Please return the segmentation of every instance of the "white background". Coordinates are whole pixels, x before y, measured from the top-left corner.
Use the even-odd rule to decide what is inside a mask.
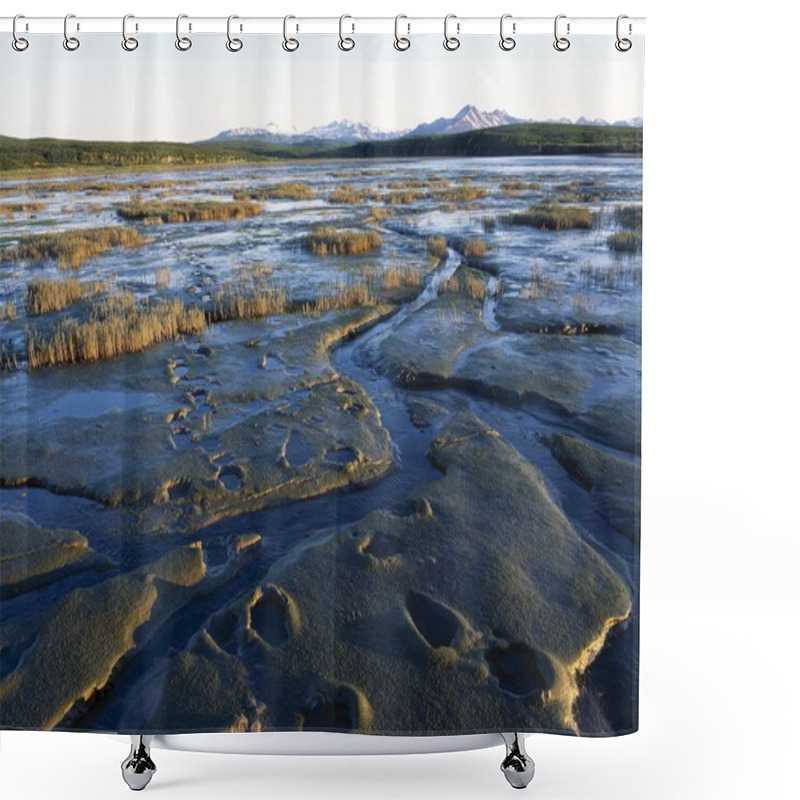
[[[4,12],[31,16],[102,15],[174,16],[183,11],[199,16],[358,15],[515,15],[647,16],[645,75],[645,190],[641,698],[640,733],[613,741],[536,736],[527,741],[538,771],[527,795],[542,798],[687,799],[692,798],[794,798],[800,796],[795,770],[800,709],[796,663],[800,607],[798,492],[797,319],[800,263],[796,241],[798,188],[795,43],[800,32],[797,4],[700,3],[677,0],[661,4],[571,1],[568,6],[510,1],[501,8],[484,0],[406,0],[402,7],[361,0],[340,4],[295,0],[287,5],[237,0],[236,8],[200,0],[184,4],[150,0],[65,3],[30,0]],[[230,756],[153,751],[159,768],[147,796],[170,798],[437,798],[509,797],[512,792],[499,772],[500,748],[472,753],[417,756],[326,758]],[[0,733],[0,790],[7,799],[128,797],[118,769],[128,746],[100,735]]]

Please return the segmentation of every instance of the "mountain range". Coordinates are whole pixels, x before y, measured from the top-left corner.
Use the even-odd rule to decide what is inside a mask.
[[[407,138],[453,134],[503,126],[530,123],[534,121],[515,117],[503,110],[483,111],[472,105],[466,105],[451,117],[441,117],[431,122],[423,123],[413,128],[393,131],[382,131],[368,124],[346,120],[336,121],[302,131],[295,129],[283,130],[273,123],[263,127],[253,128],[244,127],[225,130],[206,142],[222,143],[234,141],[243,141],[288,144],[294,144],[320,141],[350,143],[386,141]],[[574,121],[565,118],[546,121],[552,123],[598,126],[641,127],[643,121],[639,117],[611,122],[601,119],[591,120],[581,117]]]

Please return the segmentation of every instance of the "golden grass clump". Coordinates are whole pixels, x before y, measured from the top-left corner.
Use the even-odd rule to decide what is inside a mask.
[[[233,196],[236,201],[250,200],[261,201],[273,199],[307,200],[314,199],[316,195],[313,186],[302,182],[286,182],[246,189],[237,190]]]
[[[18,213],[31,213],[42,210],[46,208],[46,204],[39,202],[19,202],[17,203],[9,203],[0,205],[0,214],[7,219],[13,219],[14,215]]]
[[[484,239],[470,239],[465,242],[463,246],[463,255],[468,258],[484,258],[488,253],[488,246]]]
[[[2,258],[14,261],[32,261],[55,260],[60,268],[78,268],[87,261],[115,247],[130,249],[141,247],[150,240],[135,229],[123,226],[71,230],[23,236],[16,245],[6,250]]]
[[[377,223],[393,216],[393,210],[386,208],[376,206],[371,208],[369,214],[364,221],[367,223]]]
[[[382,248],[382,237],[374,231],[341,230],[326,226],[316,226],[311,233],[305,236],[302,242],[303,248],[315,255],[323,256],[334,255],[357,255],[369,252],[378,251]]]
[[[628,253],[634,253],[641,252],[642,248],[642,237],[640,232],[629,230],[624,230],[612,233],[607,240],[608,247],[615,252]]]
[[[426,248],[428,254],[439,259],[446,258],[448,253],[447,240],[445,236],[429,236],[426,240]]]
[[[481,219],[481,224],[483,229],[485,233],[490,234],[496,232],[497,222],[497,218],[494,216],[483,216]]]
[[[14,321],[17,316],[16,306],[14,305],[13,301],[9,299],[0,304],[0,321]]]
[[[473,300],[483,301],[486,297],[487,292],[485,282],[480,277],[469,272],[461,274],[457,273],[450,277],[442,286],[443,291],[448,293],[468,295]]]
[[[387,290],[399,288],[416,288],[422,285],[424,279],[424,275],[421,270],[409,266],[403,267],[397,266],[393,266],[378,273],[377,280],[381,288]]]
[[[135,201],[116,206],[117,215],[126,220],[138,221],[145,225],[158,225],[166,223],[181,223],[199,221],[210,221],[247,218],[255,216],[262,210],[258,205],[248,201],[229,202],[219,201],[201,201],[197,202],[183,201],[148,202]]]
[[[427,198],[428,194],[426,191],[410,189],[397,189],[388,192],[381,196],[381,200],[388,205],[408,205]]]
[[[72,304],[97,295],[108,290],[109,284],[99,280],[82,282],[74,278],[68,278],[61,280],[37,279],[28,283],[25,299],[25,310],[30,315],[38,315],[58,311]]]
[[[239,284],[246,284],[259,285],[270,279],[274,270],[272,264],[265,262],[257,262],[251,264],[243,265],[236,267],[234,271]]]
[[[483,187],[467,183],[461,185],[441,190],[436,193],[436,197],[442,201],[455,203],[466,202],[486,197],[488,191]]]
[[[540,189],[540,184],[537,182],[529,182],[516,179],[508,179],[501,183],[499,188],[502,194],[512,195],[521,193],[527,191],[534,191]]]
[[[539,265],[535,264],[531,267],[531,273],[529,282],[519,290],[519,295],[520,299],[527,299],[534,300],[543,297],[552,297],[555,293],[556,288],[555,283],[551,277],[545,276]]]
[[[319,291],[315,300],[302,306],[302,312],[307,315],[316,315],[332,310],[343,310],[375,304],[376,300],[366,280],[349,280],[340,281],[335,285]]]
[[[195,306],[187,308],[179,298],[138,306],[133,296],[126,293],[108,298],[93,309],[89,319],[84,322],[66,318],[44,332],[35,327],[28,330],[26,345],[29,369],[98,361],[141,351],[160,342],[174,340],[183,335],[200,333],[205,329],[206,320],[202,310]]]
[[[614,217],[617,223],[622,227],[630,230],[641,231],[642,227],[642,206],[632,206],[616,206],[614,209]]]
[[[171,273],[170,268],[165,266],[166,267],[157,267],[155,270],[155,284],[158,289],[167,289],[170,285]]]
[[[343,184],[332,191],[328,198],[328,202],[339,204],[360,205],[375,199],[375,193],[370,189],[360,189],[348,184]]]
[[[552,204],[532,205],[528,210],[502,216],[501,221],[505,224],[529,226],[543,230],[586,229],[591,228],[594,220],[593,214],[589,209],[575,206]]]
[[[15,371],[18,367],[18,361],[17,354],[13,345],[13,341],[9,339],[8,341],[4,341],[0,340],[0,371]]]
[[[238,319],[253,319],[265,317],[270,315],[286,313],[290,308],[290,298],[284,286],[271,286],[258,290],[247,290],[242,284],[226,283],[215,294],[212,299],[212,306],[206,313],[206,317],[209,322],[219,322]]]

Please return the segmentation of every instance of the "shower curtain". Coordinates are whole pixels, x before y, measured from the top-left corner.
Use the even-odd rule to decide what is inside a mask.
[[[627,50],[611,26],[600,35],[512,35],[462,35],[452,19],[447,33],[364,34],[334,20],[329,34],[308,36],[289,19],[284,35],[253,35],[232,19],[227,34],[146,33],[126,19],[125,39],[118,33],[19,34],[2,42],[0,237],[0,728],[147,733],[296,730],[412,735],[517,731],[616,736],[637,729],[642,238],[642,36]]]

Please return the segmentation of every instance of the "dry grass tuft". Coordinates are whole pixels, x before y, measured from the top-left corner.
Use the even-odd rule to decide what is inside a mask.
[[[337,204],[360,205],[376,199],[376,193],[370,189],[362,188],[357,188],[349,184],[344,184],[334,189],[328,197],[329,202]]]
[[[133,228],[122,226],[102,227],[104,228],[80,229],[22,236],[18,244],[4,251],[3,259],[15,261],[32,261],[55,260],[60,268],[78,268],[88,260],[119,246],[129,249],[141,247],[150,240]]]
[[[628,253],[634,253],[641,252],[642,248],[642,237],[640,232],[628,230],[611,233],[607,240],[608,247],[615,252]]]
[[[520,289],[519,295],[520,299],[527,299],[534,300],[543,297],[551,297],[555,294],[556,288],[555,283],[551,277],[545,276],[539,265],[535,264],[531,267],[531,273],[529,282]]]
[[[488,253],[489,249],[487,243],[482,239],[470,239],[465,242],[463,246],[463,255],[468,258],[484,258]]]
[[[255,216],[262,210],[258,205],[248,201],[229,202],[215,201],[190,202],[186,201],[148,202],[135,201],[116,206],[117,214],[124,219],[131,221],[138,221],[145,225],[158,225],[166,223],[181,223],[199,221],[210,221],[247,218]]]
[[[233,199],[237,201],[250,200],[261,201],[273,199],[307,200],[314,199],[316,195],[313,186],[302,182],[286,182],[235,191]]]
[[[171,272],[169,267],[157,267],[155,271],[155,286],[160,289],[165,289],[169,288],[170,284]]]
[[[7,219],[13,219],[14,215],[20,213],[31,213],[42,210],[46,208],[46,204],[39,202],[19,202],[17,203],[9,203],[0,205],[0,214]]]
[[[341,230],[325,226],[316,226],[311,233],[304,237],[302,244],[307,251],[319,256],[338,255],[357,255],[369,252],[378,251],[382,248],[382,237],[376,231],[365,231]]]
[[[82,282],[72,277],[62,280],[35,279],[28,283],[25,300],[25,310],[30,315],[38,315],[58,311],[72,304],[108,291],[109,285],[102,281]]]
[[[332,310],[343,310],[370,305],[374,305],[376,301],[368,282],[362,279],[341,281],[334,285],[330,286],[325,290],[320,290],[314,302],[304,304],[301,310],[304,314],[316,316],[321,313]]]
[[[14,321],[17,317],[16,307],[11,299],[9,299],[0,304],[0,321]]]
[[[429,236],[426,240],[426,248],[428,254],[439,259],[446,258],[448,253],[447,241],[446,237],[440,236]]]
[[[134,297],[127,292],[110,297],[93,308],[89,319],[83,322],[67,318],[44,332],[35,327],[28,330],[26,345],[29,369],[98,361],[141,351],[157,343],[176,339],[183,335],[201,333],[207,324],[203,311],[195,306],[187,308],[180,299],[137,305]]]
[[[261,288],[246,289],[245,284],[225,283],[215,294],[212,299],[212,306],[206,313],[207,322],[219,322],[240,319],[254,319],[287,312],[290,308],[290,300],[287,290],[282,286],[269,286]]]
[[[594,220],[593,214],[589,209],[575,206],[552,204],[531,206],[528,210],[501,216],[501,221],[505,224],[530,226],[542,230],[587,229],[592,227]]]

